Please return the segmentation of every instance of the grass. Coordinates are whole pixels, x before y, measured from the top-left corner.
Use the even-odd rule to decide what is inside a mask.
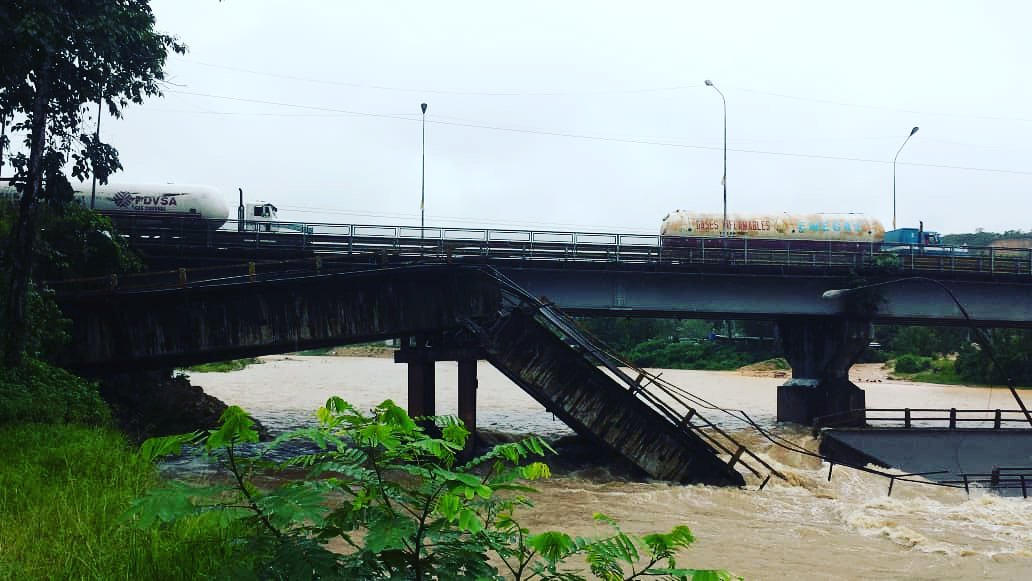
[[[262,363],[256,358],[244,358],[225,361],[206,363],[188,367],[186,371],[199,372],[229,372],[242,370],[250,365]]]
[[[119,433],[107,428],[92,428],[59,424],[0,425],[0,579],[196,579],[214,574],[232,559],[228,535],[212,522],[195,520],[160,529],[141,530],[131,524],[125,515],[131,500],[158,482],[154,467],[138,456]]]
[[[892,376],[895,378],[918,382],[952,385],[972,385],[971,380],[965,379],[958,375],[955,368],[955,361],[951,359],[942,359],[920,358],[926,361],[928,368],[923,370],[910,373],[903,372],[896,370],[897,360],[892,361],[893,368]]]

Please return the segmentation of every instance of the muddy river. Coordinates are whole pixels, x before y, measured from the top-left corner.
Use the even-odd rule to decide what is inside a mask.
[[[787,481],[772,481],[763,491],[630,480],[604,466],[577,467],[539,484],[534,506],[523,520],[533,530],[561,529],[572,534],[599,534],[590,517],[598,510],[617,518],[628,531],[642,533],[688,524],[698,539],[682,564],[699,568],[726,568],[748,579],[940,579],[951,578],[1032,579],[1032,502],[974,491],[970,497],[960,490],[898,482],[888,498],[887,479],[838,467],[829,483],[827,465],[771,445],[746,427],[727,426],[750,447],[789,477]],[[230,404],[241,405],[274,431],[312,422],[314,410],[333,394],[366,408],[388,398],[405,403],[406,367],[381,358],[283,356],[231,373],[192,373],[191,381]],[[479,366],[478,419],[482,429],[508,434],[534,433],[549,436],[569,435],[569,429],[489,365]],[[663,370],[664,379],[727,408],[743,408],[763,423],[773,425],[779,379],[726,372]],[[1014,408],[1007,390],[945,386],[868,378],[857,384],[866,390],[868,407]],[[444,414],[457,412],[455,363],[437,364],[437,411]],[[813,448],[814,443],[806,431],[778,429],[792,440]]]

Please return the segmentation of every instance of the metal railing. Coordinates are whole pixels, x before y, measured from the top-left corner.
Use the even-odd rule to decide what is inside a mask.
[[[867,408],[847,411],[815,418],[813,428],[815,435],[823,428],[862,425],[870,428],[937,429],[992,429],[996,430],[1031,427],[1021,410],[990,409],[882,408]]]
[[[990,473],[960,473],[958,479],[941,480],[940,482],[955,485],[962,485],[966,492],[970,495],[970,487],[974,485],[995,490],[1003,490],[1020,489],[1023,498],[1027,499],[1032,482],[1032,466],[1024,467],[994,467]]]
[[[731,238],[697,238],[621,233],[462,228],[417,227],[373,224],[272,223],[269,230],[238,230],[232,220],[219,229],[204,226],[199,220],[172,221],[162,225],[125,223],[120,231],[140,247],[193,248],[266,251],[288,251],[445,260],[477,259],[499,262],[524,261],[546,261],[666,265],[696,265],[796,269],[874,270],[893,273],[932,272],[977,273],[1032,278],[1032,248],[963,247],[936,247],[873,242],[848,242]]]

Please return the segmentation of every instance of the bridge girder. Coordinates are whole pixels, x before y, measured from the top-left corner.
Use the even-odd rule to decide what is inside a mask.
[[[964,326],[969,324],[951,298],[936,285],[920,281],[903,281],[867,291],[873,309],[861,308],[846,299],[822,300],[824,291],[905,277],[900,275],[862,281],[840,276],[804,275],[649,272],[622,270],[584,270],[544,268],[503,268],[498,269],[535,295],[545,297],[567,312],[584,315],[680,318],[746,318],[774,320],[795,317],[854,315],[879,323]],[[944,281],[970,314],[973,323],[980,326],[1032,328],[1032,284],[1007,281]]]

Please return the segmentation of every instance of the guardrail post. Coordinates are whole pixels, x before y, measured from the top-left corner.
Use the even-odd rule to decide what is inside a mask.
[[[990,474],[990,485],[996,487],[994,486],[999,486],[1000,482],[1000,469],[998,466],[994,466]]]
[[[109,291],[113,291],[117,289],[118,285],[118,274],[111,274],[109,278]]]
[[[956,408],[950,408],[949,413],[949,429],[956,429],[957,425],[957,412]]]
[[[994,416],[994,424],[993,429],[1001,429],[1002,421],[1002,413],[1001,409],[996,409]]]
[[[911,426],[911,412],[910,408],[904,408],[904,427],[909,429]]]
[[[178,286],[181,288],[185,287],[187,282],[187,273],[186,269],[182,267],[178,269]]]
[[[990,246],[990,271],[991,273],[995,272],[995,255],[994,248]]]
[[[248,263],[248,276],[252,282],[256,280],[256,267],[254,261]]]
[[[748,238],[744,238],[744,264],[747,265],[749,264],[748,257]]]

